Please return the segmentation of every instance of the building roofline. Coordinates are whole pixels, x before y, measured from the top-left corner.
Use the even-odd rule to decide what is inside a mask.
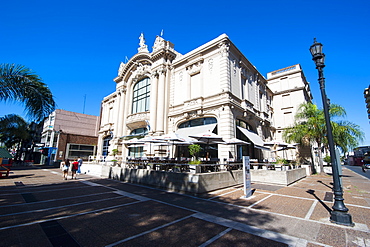
[[[194,56],[199,56],[199,52],[203,50],[205,50],[213,46],[223,40],[228,40],[230,41],[229,37],[224,33],[222,34],[210,41],[196,48],[185,54],[184,54],[178,58],[175,58],[174,63],[179,63],[183,62],[188,59]]]

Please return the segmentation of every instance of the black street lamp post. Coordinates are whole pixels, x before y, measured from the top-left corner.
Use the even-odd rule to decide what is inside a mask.
[[[333,180],[334,204],[331,212],[330,221],[334,223],[349,226],[354,226],[351,215],[348,212],[348,208],[344,205],[343,192],[339,174],[339,169],[338,162],[336,156],[333,138],[332,129],[329,112],[329,103],[326,95],[325,88],[325,79],[323,73],[325,55],[322,51],[323,44],[317,42],[315,37],[314,43],[310,48],[311,54],[316,65],[316,69],[318,70],[319,81],[322,99],[326,124],[328,141],[331,160],[332,168]]]

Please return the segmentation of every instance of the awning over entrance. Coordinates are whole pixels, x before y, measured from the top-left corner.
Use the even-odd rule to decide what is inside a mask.
[[[218,125],[216,124],[207,124],[209,125],[204,125],[193,127],[186,128],[182,128],[178,129],[175,133],[181,136],[191,139],[189,136],[200,134],[206,132],[212,132],[215,128]]]
[[[262,139],[256,134],[246,129],[239,126],[236,127],[252,142],[255,146],[255,148],[266,150],[271,150],[268,148],[264,147],[264,143]]]

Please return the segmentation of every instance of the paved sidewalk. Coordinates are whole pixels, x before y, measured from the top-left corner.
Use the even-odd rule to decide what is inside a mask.
[[[343,172],[343,182],[345,203],[355,223],[354,228],[329,223],[329,214],[332,204],[331,190],[332,186],[332,176],[313,175],[287,187],[259,184],[251,184],[255,190],[252,197],[244,199],[242,185],[217,191],[196,197],[108,179],[102,179],[87,175],[79,175],[76,180],[62,180],[61,171],[55,168],[35,167],[14,168],[8,179],[0,179],[0,228],[1,246],[370,246],[370,180],[345,168]]]

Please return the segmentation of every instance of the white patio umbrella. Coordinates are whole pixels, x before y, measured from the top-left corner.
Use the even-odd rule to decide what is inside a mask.
[[[185,137],[181,136],[178,134],[174,132],[171,133],[167,134],[166,134],[159,137],[158,138],[162,140],[169,141],[174,141],[183,142],[185,141]]]
[[[271,152],[275,152],[275,156],[276,156],[277,155],[277,151],[281,151],[277,149],[279,148],[277,147],[286,147],[290,144],[281,141],[273,140],[272,141],[266,142],[264,142],[264,146],[270,147],[272,148]],[[284,157],[284,152],[283,155]],[[273,157],[275,158],[277,157],[275,157]]]
[[[178,143],[185,143],[186,141],[185,137],[183,137],[178,134],[173,132],[159,137],[162,140],[164,140],[168,142],[172,142],[172,156],[174,159],[174,150],[175,142]]]
[[[206,143],[206,147],[208,147],[210,143],[211,144],[215,143],[216,144],[220,144],[220,142],[224,142],[223,138],[220,136],[211,132],[206,132],[204,133],[197,134],[188,136],[192,138],[193,138],[201,142]],[[206,157],[208,160],[208,152],[206,152]]]
[[[123,144],[128,145],[143,144],[144,142],[140,140],[142,139],[133,138],[134,139],[127,140],[122,142]]]
[[[142,141],[144,143],[149,143],[150,145],[149,154],[153,153],[152,152],[151,144],[154,143],[164,143],[166,142],[162,140],[157,137],[149,136],[147,136],[139,140]]]
[[[275,151],[279,151],[291,149],[296,149],[296,145],[295,147],[296,144],[288,144],[288,145],[277,150]]]
[[[230,138],[232,139],[226,139],[225,138],[224,143],[220,143],[220,144],[231,145],[248,145],[252,143],[248,142],[235,138]]]
[[[237,138],[232,138],[230,139],[225,139],[225,141],[224,142],[220,142],[220,144],[227,145],[233,145],[234,147],[235,156],[237,156],[236,145],[248,145],[252,143],[241,140]]]
[[[276,149],[271,152],[276,152],[274,153],[281,151],[283,152],[283,159],[284,157],[285,159],[285,154],[287,154],[283,151],[285,151],[289,149],[296,149],[297,147],[296,148],[297,143],[293,144],[290,144],[286,143],[287,145],[280,146],[282,147],[278,149],[279,148],[274,148]],[[274,146],[277,147],[279,146]]]
[[[272,146],[285,147],[289,145],[290,144],[280,141],[272,140],[274,141],[264,142],[264,146]]]
[[[284,155],[285,153],[284,152],[289,149],[296,149],[297,147],[295,146],[299,144],[289,144],[286,146],[276,150],[277,151],[283,151],[283,159],[285,156]]]
[[[192,138],[193,138],[201,142],[208,144],[213,143],[217,143],[224,142],[223,138],[220,136],[211,132],[206,132],[198,134],[188,136]]]
[[[140,139],[135,138],[121,142],[130,148],[134,148],[143,147],[144,145],[144,141],[143,143]],[[134,153],[134,158],[135,156],[135,151]]]

